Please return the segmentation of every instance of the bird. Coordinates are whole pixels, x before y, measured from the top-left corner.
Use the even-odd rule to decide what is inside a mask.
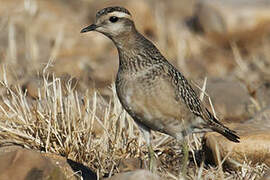
[[[136,28],[131,14],[126,8],[118,6],[106,7],[96,13],[96,18],[94,23],[82,29],[80,33],[85,33],[91,31],[95,31],[103,34],[112,40],[117,49],[119,57],[119,65],[115,83],[117,95],[123,107],[136,123],[144,136],[149,151],[150,163],[151,165],[153,154],[153,150],[151,146],[151,131],[157,131],[164,133],[173,137],[180,141],[188,135],[195,132],[214,131],[219,133],[231,141],[238,143],[240,139],[236,132],[223,125],[207,108],[202,102],[185,76],[165,58],[154,44],[140,33]]]

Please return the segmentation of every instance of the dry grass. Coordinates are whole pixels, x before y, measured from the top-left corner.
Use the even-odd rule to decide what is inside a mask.
[[[110,98],[105,98],[97,91],[77,91],[71,81],[65,81],[49,71],[59,56],[61,48],[68,46],[76,45],[76,41],[65,38],[65,25],[52,35],[52,46],[47,49],[38,43],[38,34],[35,30],[29,31],[28,27],[33,22],[25,20],[21,21],[19,17],[36,19],[38,8],[36,1],[30,0],[24,0],[24,7],[17,7],[13,14],[9,14],[0,20],[0,27],[3,31],[5,37],[1,49],[3,60],[0,72],[1,95],[0,116],[0,146],[11,144],[17,144],[27,148],[61,155],[88,166],[97,173],[99,177],[110,176],[121,171],[118,163],[129,158],[136,158],[142,160],[146,165],[148,157],[145,143],[133,121],[122,108],[116,96],[114,85],[107,89],[112,92]],[[259,179],[267,168],[264,164],[252,165],[248,163],[239,165],[239,170],[235,171],[222,168],[223,159],[220,159],[220,164],[216,167],[197,164],[197,154],[202,148],[201,135],[193,135],[187,139],[191,155],[187,179]],[[198,37],[192,38],[193,34],[184,27],[179,34],[179,24],[173,22],[167,22],[168,26],[163,25],[167,20],[157,12],[162,12],[162,5],[157,7],[155,15],[160,25],[157,33],[160,39],[158,43],[163,50],[170,46],[171,52],[166,52],[170,56],[174,57],[179,65],[184,69],[187,65],[185,59],[201,52],[200,45],[206,45],[205,41]],[[181,156],[180,145],[173,139],[165,134],[153,133],[153,147],[160,162],[157,168],[158,174],[166,179],[179,179],[178,175],[181,164]],[[38,97],[33,101],[21,87],[23,82],[37,76],[42,79],[41,84],[38,88]],[[234,71],[234,75],[242,77],[250,70],[241,57],[236,45],[232,44],[233,53],[239,69]],[[257,67],[269,74],[265,67],[254,60]],[[170,44],[165,40],[170,39]]]
[[[138,158],[143,161],[147,161],[147,150],[137,128],[134,124],[133,120],[123,110],[116,96],[115,88],[112,86],[113,95],[107,103],[97,92],[91,93],[87,92],[81,96],[74,90],[69,83],[65,84],[68,91],[65,96],[62,88],[60,78],[53,77],[52,81],[48,81],[48,76],[45,69],[43,77],[45,91],[39,91],[39,96],[37,100],[33,101],[29,100],[19,87],[12,89],[8,84],[6,74],[2,74],[5,80],[0,82],[2,86],[7,91],[7,95],[2,97],[4,104],[0,106],[2,112],[0,124],[0,138],[1,146],[9,144],[18,144],[26,148],[39,150],[43,152],[48,152],[64,156],[73,160],[84,164],[99,173],[99,177],[105,176],[110,176],[120,171],[118,168],[120,161],[129,158]],[[221,164],[216,167],[209,167],[197,164],[191,160],[188,170],[188,179],[258,179],[267,168],[265,165],[258,165],[254,167],[249,164],[240,165],[239,171],[223,171],[221,165],[224,160],[220,160]],[[156,153],[160,162],[158,166],[158,174],[167,179],[178,179],[178,174],[181,163],[181,154],[179,146],[172,138],[158,133],[154,133],[153,142]],[[201,138],[194,135],[188,141],[192,155],[192,159],[196,159],[195,155],[202,147]],[[103,129],[102,134],[95,134],[93,127],[97,122]],[[97,111],[101,109],[105,112],[101,116],[97,116]]]

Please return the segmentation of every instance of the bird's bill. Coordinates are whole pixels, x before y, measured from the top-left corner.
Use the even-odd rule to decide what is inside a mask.
[[[81,30],[81,33],[85,33],[85,32],[97,30],[96,29],[98,26],[95,24],[91,24],[93,25],[90,25],[86,27]]]

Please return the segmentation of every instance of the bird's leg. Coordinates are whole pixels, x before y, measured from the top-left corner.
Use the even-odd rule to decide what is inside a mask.
[[[149,170],[154,173],[156,164],[155,159],[155,154],[153,149],[151,145],[151,144],[148,145],[148,149],[149,163]]]
[[[149,170],[154,173],[156,168],[155,154],[151,144],[151,136],[150,129],[147,127],[141,124],[139,124],[140,129],[143,134],[145,140],[148,147],[148,151],[149,163]]]
[[[184,137],[188,134],[187,133],[185,130],[183,131],[177,135],[176,140],[177,138],[177,141],[181,147],[181,148],[183,155],[181,162],[182,165],[180,170],[179,175],[181,177],[186,178],[187,171],[188,159],[189,155],[188,150],[188,146],[187,139]]]
[[[180,172],[182,176],[183,177],[185,178],[187,173],[188,157],[189,156],[188,151],[188,147],[187,140],[184,138],[181,143],[181,146],[183,154],[182,163],[181,172]]]

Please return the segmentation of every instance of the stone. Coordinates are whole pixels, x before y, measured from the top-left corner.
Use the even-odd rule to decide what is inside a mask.
[[[80,173],[77,173],[75,170],[74,172],[72,168],[67,161],[68,160],[64,157],[60,156],[56,154],[48,153],[42,153],[42,156],[49,159],[53,165],[59,167],[63,173],[66,177],[70,177],[67,179],[76,180],[79,176],[80,178]]]
[[[41,153],[31,150],[24,149],[22,146],[7,145],[0,148],[0,162],[7,162],[5,163],[0,163],[0,179],[12,179],[24,179],[26,176],[29,180],[33,179],[38,179],[42,178],[56,180],[67,179],[66,177],[71,180],[75,180],[81,178],[91,180],[96,180],[98,175],[89,168],[81,164],[70,159],[65,159],[67,158],[51,153]]]
[[[267,0],[259,0],[255,1],[251,0],[199,0],[197,5],[197,9],[195,12],[199,24],[207,35],[213,39],[220,42],[225,41],[227,42],[231,40],[238,41],[243,41],[249,43],[253,40],[257,39],[268,33],[270,28],[270,13],[269,15],[270,2]]]
[[[119,162],[119,164],[118,168],[120,172],[124,172],[137,170],[138,169],[147,168],[146,166],[145,168],[143,161],[141,159],[137,158],[126,158],[128,159],[124,159]]]
[[[133,171],[122,173],[117,174],[109,178],[105,178],[105,180],[139,180],[137,179],[144,180],[161,180],[161,178],[147,170],[135,170],[137,171]]]
[[[14,150],[12,151],[6,150],[7,152],[3,151],[1,152],[0,157],[0,179],[10,179],[8,180],[27,179],[31,180],[40,179],[57,179],[62,180],[66,179],[65,175],[62,172],[60,168],[56,166],[47,158],[41,155],[41,153],[35,152],[33,151],[20,148],[18,149],[14,148]]]
[[[65,157],[60,156],[56,154],[49,153],[45,153],[42,155],[50,159],[53,163],[54,164],[61,168],[62,172],[67,176],[65,177],[69,177],[69,179],[76,180],[81,178],[83,179],[92,180],[96,180],[97,178],[97,176],[95,172],[94,172],[89,168],[81,164],[70,159],[66,159]]]
[[[270,170],[268,170],[260,180],[270,180]]]
[[[258,126],[263,124],[261,123],[268,122],[270,118],[270,105],[264,108],[253,117],[253,119],[249,120],[249,122],[253,122],[252,123],[257,125]],[[264,125],[262,126],[264,127],[269,127],[270,125],[266,124]]]
[[[22,85],[22,90],[27,93],[28,96],[34,99],[38,99],[39,95],[39,88],[40,90],[40,95],[43,95],[44,93],[43,84],[43,80],[39,79],[32,79],[26,82]]]
[[[39,92],[42,99],[46,97],[46,93],[45,90],[48,89],[52,89],[50,83],[52,83],[54,79],[53,78],[51,74],[48,75],[51,75],[47,78],[46,76],[47,86],[45,89],[44,80],[42,77],[34,76],[30,78],[28,78],[30,79],[21,85],[23,92],[27,92],[27,96],[32,98],[33,99],[38,99],[39,97]],[[68,74],[63,73],[61,77],[55,76],[54,75],[55,79],[59,78],[61,83],[61,87],[63,95],[63,96],[67,96],[71,88],[73,90],[78,90],[78,85],[77,87],[78,81],[76,78],[73,78]]]
[[[206,88],[206,92],[210,97],[216,113],[220,120],[224,122],[242,122],[252,117],[254,110],[254,106],[251,101],[249,93],[245,86],[239,82],[233,79],[227,78],[211,78],[207,80]],[[211,110],[208,98],[205,95],[204,101]],[[196,88],[195,88],[197,92],[201,92]],[[202,87],[202,83],[200,83],[200,87]]]
[[[255,96],[261,108],[265,108],[265,107],[270,105],[270,82],[267,81],[262,84],[257,88]]]
[[[207,161],[212,162],[218,164],[220,158],[221,162],[226,156],[225,164],[234,169],[238,167],[238,163],[242,164],[244,161],[249,162],[253,165],[257,163],[264,163],[270,167],[270,115],[270,106],[259,113],[253,118],[249,120],[244,123],[232,123],[227,126],[234,130],[239,134],[240,138],[240,143],[234,143],[229,141],[223,137],[216,133],[206,133],[205,138],[205,143],[204,147],[206,154]]]

